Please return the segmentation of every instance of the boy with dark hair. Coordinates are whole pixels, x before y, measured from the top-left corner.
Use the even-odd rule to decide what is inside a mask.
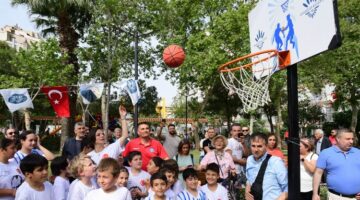
[[[222,185],[218,183],[218,179],[220,178],[219,172],[219,166],[215,163],[209,163],[211,164],[207,165],[205,175],[207,184],[206,184],[201,187],[201,191],[203,191],[208,199],[209,200],[216,200],[220,199],[224,200],[228,200],[228,198],[227,193],[228,193],[227,189],[222,186]]]
[[[192,199],[201,200],[207,200],[206,194],[200,190],[198,190],[199,183],[198,176],[197,172],[192,168],[188,168],[183,171],[183,178],[185,182],[186,189],[185,189],[180,193],[177,195],[177,199],[180,200],[194,200]]]
[[[145,200],[167,200],[172,200],[176,198],[171,198],[166,195],[165,192],[168,184],[167,181],[166,175],[160,172],[157,172],[151,176],[150,182],[152,194],[149,194],[149,195]]]
[[[54,197],[52,186],[47,180],[48,176],[48,161],[43,156],[36,154],[29,154],[21,160],[20,164],[20,168],[25,177],[25,182],[17,189],[16,193],[15,200],[46,200],[53,199]]]
[[[54,182],[53,187],[53,191],[55,195],[56,193],[55,200],[66,200],[68,195],[70,184],[68,177],[67,169],[68,167],[68,162],[65,156],[60,156],[58,157],[57,157],[52,161],[50,166],[52,173],[53,176],[56,176]]]
[[[98,183],[101,188],[94,190],[91,191],[86,195],[85,200],[95,200],[106,199],[127,200],[131,200],[131,196],[129,191],[124,187],[117,187],[116,184],[118,178],[120,173],[120,167],[118,163],[115,159],[111,158],[103,158],[100,162],[97,169],[97,181]]]
[[[127,186],[131,193],[131,195],[133,199],[140,199],[144,198],[148,196],[147,188],[145,187],[145,183],[149,181],[150,177],[150,174],[140,168],[142,168],[142,156],[141,152],[137,151],[131,151],[128,156],[128,160],[130,167],[127,168],[129,172],[129,177],[128,184]]]

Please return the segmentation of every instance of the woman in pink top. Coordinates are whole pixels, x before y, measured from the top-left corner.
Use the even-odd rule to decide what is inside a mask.
[[[338,130],[335,129],[331,130],[331,135],[330,133],[329,139],[332,145],[336,145],[337,141],[336,143],[336,137],[337,131]]]
[[[232,157],[229,153],[225,152],[225,148],[227,145],[227,140],[224,136],[220,135],[217,136],[212,139],[212,145],[216,148],[210,152],[207,153],[200,163],[200,167],[201,169],[205,169],[207,165],[211,163],[215,163],[219,165],[220,169],[220,178],[225,180],[228,176],[230,171],[231,172],[235,174],[235,165],[233,161]]]
[[[284,155],[282,151],[277,147],[278,143],[277,136],[276,138],[275,134],[269,134],[268,137],[267,148],[267,152],[273,156],[275,156],[280,157],[283,161],[284,159]]]

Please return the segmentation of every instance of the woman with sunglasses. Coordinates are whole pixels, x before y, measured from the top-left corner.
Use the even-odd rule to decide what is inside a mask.
[[[313,195],[313,188],[312,184],[313,180],[313,175],[315,171],[316,167],[316,162],[318,158],[317,154],[313,152],[314,148],[314,142],[311,140],[307,138],[302,138],[300,141],[300,168],[301,190],[301,198],[299,199],[306,200],[311,200]]]

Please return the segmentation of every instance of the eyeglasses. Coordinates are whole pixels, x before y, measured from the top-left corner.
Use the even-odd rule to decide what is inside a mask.
[[[10,132],[6,133],[9,135],[15,135],[15,132]]]
[[[241,131],[250,131],[248,129],[244,129]]]

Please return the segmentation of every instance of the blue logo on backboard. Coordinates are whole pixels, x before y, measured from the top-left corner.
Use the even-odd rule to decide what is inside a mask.
[[[23,94],[13,94],[13,95],[9,97],[8,102],[12,103],[13,104],[19,104],[24,102],[27,101],[27,97]]]
[[[306,15],[311,18],[313,18],[316,14],[321,2],[323,1],[321,0],[306,0],[303,4],[304,8],[305,6],[305,11],[302,12],[301,15]]]
[[[266,40],[265,35],[265,33],[263,31],[259,30],[255,38],[256,43],[255,44],[256,47],[260,50],[261,50],[264,44],[265,38]]]
[[[289,5],[289,0],[286,0],[285,2],[281,4],[281,6],[283,13],[286,13],[288,11]]]

